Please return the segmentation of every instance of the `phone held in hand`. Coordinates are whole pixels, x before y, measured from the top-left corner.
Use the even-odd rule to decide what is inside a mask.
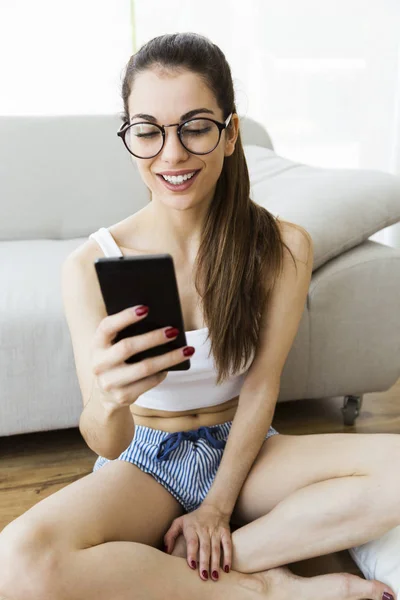
[[[167,254],[97,258],[94,263],[102,295],[108,315],[114,314],[127,308],[142,304],[150,307],[147,317],[127,327],[118,333],[113,342],[116,343],[124,338],[145,333],[160,328],[170,326],[179,328],[178,337],[166,344],[154,346],[127,359],[125,363],[134,363],[145,359],[163,354],[187,345],[182,313],[173,260],[172,255]],[[190,360],[188,359],[169,367],[162,371],[177,371],[190,369]]]

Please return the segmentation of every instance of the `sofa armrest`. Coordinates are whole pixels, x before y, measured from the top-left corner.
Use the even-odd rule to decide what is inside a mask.
[[[400,221],[400,177],[387,173],[373,170],[339,169],[314,167],[289,160],[276,154],[273,150],[252,145],[246,145],[245,150],[251,182],[251,198],[256,202],[280,218],[303,226],[312,236],[314,244],[314,270],[340,254],[360,244],[377,232]]]

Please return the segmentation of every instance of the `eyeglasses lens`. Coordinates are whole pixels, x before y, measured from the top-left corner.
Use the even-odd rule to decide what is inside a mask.
[[[206,119],[194,119],[185,123],[181,130],[180,135],[181,141],[188,151],[200,154],[207,153],[213,150],[217,145],[219,138],[219,130],[217,125],[211,121]],[[125,138],[126,143],[129,149],[133,154],[142,158],[149,158],[157,154],[162,149],[163,138],[161,130],[152,124],[142,122],[130,126],[126,133]]]

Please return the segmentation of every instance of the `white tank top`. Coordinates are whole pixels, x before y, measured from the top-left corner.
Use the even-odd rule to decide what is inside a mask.
[[[254,356],[250,358],[247,365],[236,374],[217,386],[216,381],[216,371],[213,358],[209,356],[211,347],[208,337],[208,327],[196,330],[185,331],[187,345],[195,346],[195,352],[190,358],[190,369],[185,371],[169,371],[164,381],[148,391],[141,394],[135,404],[146,408],[170,411],[182,411],[205,407],[215,406],[221,404],[238,395],[243,384],[245,375],[251,363]],[[108,229],[102,228],[88,236],[98,242],[106,257],[117,256],[124,256]]]

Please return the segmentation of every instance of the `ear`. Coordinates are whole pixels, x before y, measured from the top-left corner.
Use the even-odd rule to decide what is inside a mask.
[[[225,131],[225,136],[226,138],[224,155],[229,156],[233,154],[235,147],[236,142],[239,132],[239,118],[237,113],[233,113],[228,127]]]

